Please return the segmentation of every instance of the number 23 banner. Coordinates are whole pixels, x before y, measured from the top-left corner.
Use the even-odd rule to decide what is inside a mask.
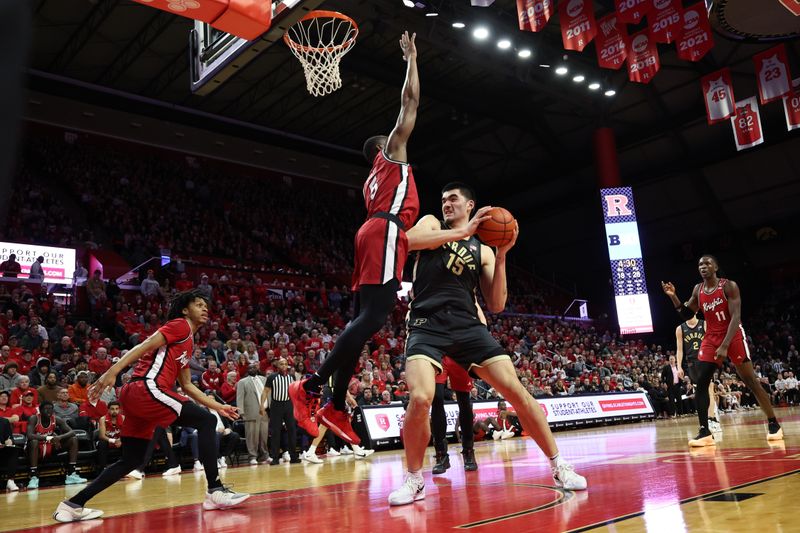
[[[761,125],[759,108],[756,97],[751,97],[736,103],[737,111],[736,115],[731,119],[737,151],[743,150],[764,143],[763,131]]]
[[[594,38],[597,32],[597,26],[593,11],[593,7],[592,0],[562,0],[559,6],[559,15],[564,48],[568,50],[582,51]]]
[[[788,60],[785,45],[781,44],[753,56],[758,83],[760,103],[763,105],[786,96],[792,92],[791,87]]]
[[[732,81],[730,71],[727,67],[717,71],[703,77],[701,81],[704,101],[706,107],[708,124],[711,125],[724,121],[728,119],[736,114],[735,98],[734,98]]]

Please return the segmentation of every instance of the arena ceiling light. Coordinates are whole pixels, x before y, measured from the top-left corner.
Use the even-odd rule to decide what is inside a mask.
[[[530,49],[522,49],[517,52],[518,57],[525,59],[531,57],[532,53]]]
[[[415,5],[414,1],[410,0],[402,0],[403,5],[406,7],[410,8],[414,8],[415,6]]]
[[[488,29],[484,27],[477,27],[479,28],[474,29],[472,34],[474,38],[478,39],[479,40],[483,40],[487,39],[490,33]]]
[[[560,76],[565,76],[568,72],[568,68],[565,66],[560,66],[555,69],[555,73]]]
[[[616,95],[616,91],[611,89],[606,91],[605,91],[604,95],[608,97],[611,97]]]
[[[576,83],[582,83],[584,80],[585,82],[585,76],[580,74],[573,77],[573,81]]]
[[[551,65],[547,64],[540,64],[539,67],[542,68],[551,68]]]
[[[601,85],[597,82],[593,82],[588,85],[588,88],[593,91],[600,89]]]
[[[503,50],[509,49],[511,46],[511,41],[507,39],[503,39],[497,42],[497,47]]]
[[[452,27],[458,29],[462,29],[466,27],[465,23],[458,21],[452,23]]]

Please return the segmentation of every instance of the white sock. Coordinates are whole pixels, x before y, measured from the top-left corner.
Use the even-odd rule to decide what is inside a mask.
[[[422,475],[421,470],[416,470],[418,471],[408,471],[409,477],[413,478],[417,483],[422,484],[424,483],[424,479]]]
[[[563,459],[560,456],[560,454],[556,454],[553,458],[549,458],[550,465],[552,468],[556,468],[560,465],[564,463]]]
[[[309,448],[307,452],[310,455],[312,455],[316,453],[316,450],[317,446],[312,444]]]
[[[359,445],[353,444],[353,446],[352,447],[354,452],[359,454],[363,453],[363,448]]]

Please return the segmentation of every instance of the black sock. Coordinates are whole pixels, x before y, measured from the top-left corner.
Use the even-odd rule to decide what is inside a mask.
[[[30,467],[30,476],[33,477],[38,475],[38,467]]]
[[[770,418],[768,418],[768,423],[772,424],[776,424],[777,426],[778,422],[777,419],[774,417]]]
[[[75,473],[76,471],[77,463],[73,463],[71,462],[69,463],[68,464],[67,471],[67,475],[71,475]]]

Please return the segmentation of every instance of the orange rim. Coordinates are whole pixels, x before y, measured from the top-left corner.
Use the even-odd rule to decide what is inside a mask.
[[[352,26],[353,36],[342,44],[326,47],[318,47],[303,45],[292,40],[288,31],[284,34],[283,39],[286,44],[295,50],[302,52],[309,52],[313,51],[320,52],[333,52],[345,48],[349,48],[354,42],[358,34],[359,30],[357,23],[350,17],[339,12],[324,10],[316,10],[310,12],[295,23],[298,24],[310,20],[318,18],[327,18],[338,19],[349,22]]]

